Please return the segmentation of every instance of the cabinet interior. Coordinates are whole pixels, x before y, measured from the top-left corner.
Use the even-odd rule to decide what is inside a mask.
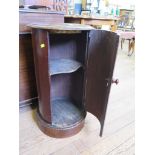
[[[82,33],[70,34],[50,34],[49,39],[49,50],[50,48],[48,55],[49,61],[49,71],[51,86],[50,91],[50,95],[52,116],[52,125],[56,128],[66,128],[70,126],[74,125],[84,118],[85,116],[84,104],[85,92],[84,82],[85,72],[87,57],[87,32],[80,32]]]

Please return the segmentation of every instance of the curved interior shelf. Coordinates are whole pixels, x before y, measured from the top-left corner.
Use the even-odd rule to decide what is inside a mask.
[[[49,69],[50,75],[53,75],[65,73],[71,73],[77,70],[81,67],[82,67],[82,64],[81,63],[74,60],[68,59],[54,59],[56,60],[51,60],[49,64]]]
[[[83,110],[82,110],[76,106],[72,100],[66,99],[57,99],[52,101],[52,125],[54,128],[58,128],[62,129],[71,127],[72,126],[73,126],[78,123],[82,120],[83,120],[85,116],[84,117],[84,113]]]

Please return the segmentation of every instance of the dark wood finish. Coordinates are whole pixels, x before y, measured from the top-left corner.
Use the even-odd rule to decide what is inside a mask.
[[[82,68],[82,64],[74,60],[66,59],[54,59],[56,60],[51,60],[49,63],[49,69],[50,75],[53,75],[65,73],[70,73],[74,72],[80,68],[81,66]]]
[[[65,0],[58,0],[60,1],[56,0],[24,0],[24,2],[20,2],[21,5],[41,5],[46,6],[52,10],[55,11],[62,11],[66,13],[67,13],[68,3],[67,2],[69,1]]]
[[[56,34],[50,35],[50,41],[51,45],[50,48],[50,54],[51,52],[50,56],[49,54],[50,60],[57,59],[69,59],[75,60],[83,65],[84,65],[85,61],[85,54],[86,46],[87,36],[85,32],[81,33],[73,34]],[[58,51],[60,52],[57,52]]]
[[[87,74],[86,95],[86,110],[90,112],[96,116],[99,120],[101,124],[101,128],[100,135],[102,135],[102,131],[104,123],[106,111],[111,84],[112,76],[113,76],[113,72],[116,56],[118,46],[118,42],[119,38],[115,33],[106,31],[98,31],[93,30],[90,32],[90,36],[89,49],[88,48],[89,53],[88,57]]]
[[[83,119],[79,122],[70,128],[60,128],[62,129],[53,128],[53,126],[49,123],[48,123],[45,121],[44,120],[39,113],[39,111],[36,113],[37,117],[37,123],[41,131],[47,135],[52,137],[59,138],[64,138],[72,136],[78,133],[83,128],[84,124],[84,119]]]
[[[42,29],[33,28],[32,31],[34,51],[34,55],[36,75],[37,79],[37,86],[39,98],[38,121],[39,126],[44,132],[50,136],[59,137],[63,137],[70,136],[80,131],[83,126],[83,124],[86,113],[84,109],[84,94],[83,96],[84,88],[84,67],[80,67],[85,65],[85,57],[87,37],[88,37],[86,32],[81,33],[65,34],[52,34],[54,33],[49,34],[50,31]],[[62,61],[72,62],[67,66],[67,70],[63,68],[61,64]],[[54,71],[56,67],[63,69],[64,70],[58,73]],[[56,62],[60,62],[60,65],[52,66],[51,62],[55,63]],[[52,69],[55,74],[51,75]],[[66,124],[65,127],[63,124],[61,125],[62,122]],[[47,129],[47,121],[49,125]],[[67,102],[68,100],[72,102]],[[65,100],[66,102],[61,102]],[[51,118],[50,120],[47,116]]]
[[[41,114],[46,121],[51,122],[52,116],[51,117],[50,93],[50,77],[48,73],[48,61],[49,43],[49,33],[45,30],[34,30],[33,28],[32,32],[33,38],[33,47],[34,51],[38,51],[34,53],[35,73],[37,77],[37,86],[39,101],[39,110]],[[41,43],[42,44],[46,45],[43,47],[41,47]]]
[[[34,70],[34,63],[32,49],[32,42],[31,35],[29,34],[20,34],[19,37],[19,57],[19,101],[21,106],[24,105],[25,102],[31,102],[32,100],[36,102],[38,94],[37,96],[36,82]]]
[[[82,33],[80,32],[86,30],[90,30],[95,29],[91,26],[87,25],[78,24],[66,23],[68,24],[64,23],[62,25],[62,23],[60,24],[56,24],[52,25],[46,24],[42,25],[38,24],[33,24],[27,25],[30,27],[44,29],[48,30],[50,33],[57,34],[55,33],[60,34],[58,33],[63,34],[73,34]]]
[[[80,18],[74,19],[76,18],[71,18],[65,17],[65,21],[63,22],[68,23],[76,23],[81,24],[81,19]]]
[[[35,10],[37,11],[29,10],[20,10],[19,13],[19,31],[22,32],[30,32],[31,28],[26,25],[31,24],[48,24],[63,23],[64,21],[64,14],[62,13],[47,11],[39,11]]]
[[[32,41],[30,29],[31,28],[27,27],[27,24],[38,23],[44,23],[48,24],[57,23],[63,23],[64,21],[64,17],[62,13],[48,11],[42,12],[44,11],[36,11],[24,10],[20,10],[19,13],[19,25],[20,29],[19,36],[19,103],[20,107],[27,105],[28,105],[31,103],[36,103],[38,100],[38,95],[36,87],[36,81],[34,69],[34,65],[32,45]]]
[[[84,29],[83,31],[81,28],[81,33],[68,33],[64,34],[65,27],[61,27],[63,32],[54,34],[51,30],[53,30],[53,26],[50,30],[50,27],[34,25],[32,31],[34,51],[35,69],[36,70],[37,86],[39,96],[38,123],[41,130],[46,134],[50,136],[59,137],[64,137],[72,135],[76,133],[80,130],[83,125],[83,122],[86,115],[86,111],[88,111],[95,115],[99,119],[101,126],[100,135],[102,135],[103,128],[105,117],[108,101],[111,85],[113,81],[113,72],[116,56],[118,46],[118,42],[119,38],[117,34],[108,31]],[[61,60],[72,60],[73,64],[66,67],[61,65]],[[63,69],[57,74],[51,74],[52,70],[56,67]],[[76,68],[77,69],[72,70],[73,65],[75,62],[80,64],[80,67]],[[60,64],[56,66],[51,66],[51,62],[55,63],[55,61],[60,62]],[[79,31],[76,27],[72,27],[71,30]],[[69,69],[73,72],[68,72]],[[50,117],[52,119],[49,121]],[[114,82],[117,83],[117,80]]]
[[[83,69],[78,69],[80,70],[73,72],[75,73],[67,74],[63,74],[55,75],[51,77],[51,100],[54,100],[58,98],[66,98],[74,100],[74,104],[80,108],[82,109],[83,107],[83,97],[84,99],[83,91],[82,91],[84,88],[83,84],[84,82],[84,73]]]
[[[52,126],[55,128],[63,129],[68,128],[73,126],[79,122],[84,119],[85,116],[83,111],[85,111],[74,104],[74,102],[76,101],[65,98],[58,98],[52,101],[53,106],[52,104],[52,107],[53,118],[52,121]]]

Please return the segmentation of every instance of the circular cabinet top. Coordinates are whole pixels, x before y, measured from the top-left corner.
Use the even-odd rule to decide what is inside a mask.
[[[47,25],[43,24],[45,25],[39,24],[34,24],[28,25],[29,27],[39,29],[43,29],[50,30],[50,32],[57,33],[76,33],[87,30],[87,31],[89,30],[93,30],[94,28],[92,26],[80,24],[64,23],[60,23],[62,24],[55,24]]]

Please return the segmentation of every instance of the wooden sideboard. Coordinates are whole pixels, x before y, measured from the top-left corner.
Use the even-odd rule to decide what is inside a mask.
[[[31,29],[26,25],[31,24],[40,24],[38,23],[47,24],[60,23],[64,23],[64,14],[61,12],[42,11],[40,10],[28,10],[23,9],[19,10],[19,106],[21,107],[32,103],[37,101],[38,95],[36,85],[36,80],[35,75],[34,68],[33,51],[32,46]]]
[[[95,26],[110,25],[111,32],[112,30],[114,33],[117,29],[117,24],[118,18],[110,17],[97,17],[85,16],[77,15],[79,16],[75,15],[65,15],[65,23],[74,23],[83,24]]]

